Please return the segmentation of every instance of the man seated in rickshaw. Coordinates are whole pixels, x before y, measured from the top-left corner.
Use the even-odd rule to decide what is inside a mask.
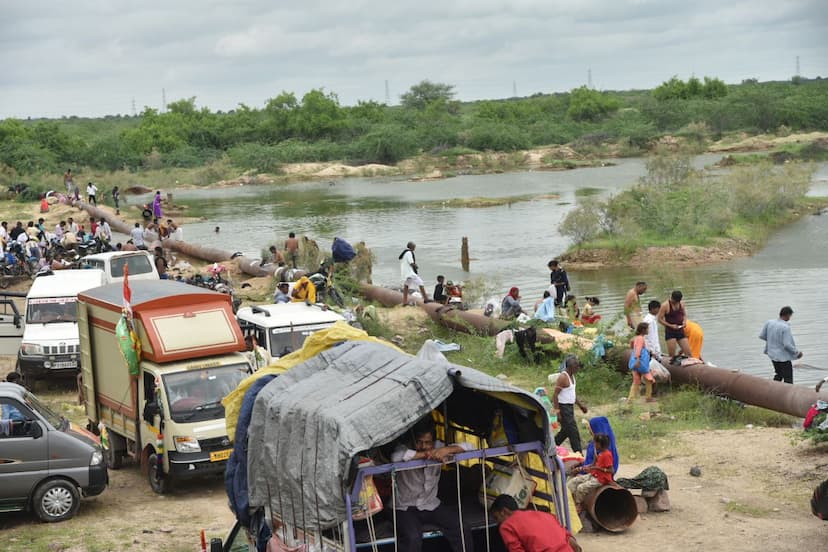
[[[457,511],[443,504],[437,496],[441,470],[441,464],[433,464],[420,469],[400,471],[396,478],[397,485],[396,516],[399,535],[398,545],[401,552],[418,552],[422,549],[423,525],[428,524],[437,526],[448,542],[454,552],[464,552],[463,542],[465,541],[465,552],[473,552],[471,534],[468,527],[461,525]],[[434,423],[429,417],[417,423],[411,430],[414,449],[402,444],[395,449],[392,455],[392,462],[402,462],[414,460],[427,460],[445,461],[455,454],[473,449],[470,443],[462,443],[447,445],[436,439]]]

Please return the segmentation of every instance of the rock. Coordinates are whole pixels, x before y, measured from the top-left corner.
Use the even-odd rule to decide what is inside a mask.
[[[754,427],[754,425],[752,424],[746,424],[745,427],[747,429],[753,429]]]
[[[697,466],[693,466],[690,470],[690,475],[694,477],[700,477],[702,474],[701,468]]]
[[[509,377],[505,374],[501,373],[496,376],[497,379],[504,381],[509,379]]]
[[[659,490],[653,498],[647,499],[648,509],[651,512],[665,512],[670,511],[671,507],[667,490]]]
[[[732,500],[727,497],[721,497],[720,500],[720,502],[724,504],[728,504],[732,502]]]

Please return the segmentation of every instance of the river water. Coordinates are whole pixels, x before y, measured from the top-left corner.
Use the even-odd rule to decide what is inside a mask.
[[[430,291],[437,273],[454,280],[484,279],[493,294],[502,297],[511,285],[519,286],[525,303],[530,306],[548,284],[547,262],[569,246],[556,227],[574,205],[626,189],[646,172],[643,159],[621,159],[613,166],[558,172],[528,172],[462,177],[428,182],[413,182],[400,178],[352,179],[219,189],[175,190],[176,199],[189,204],[208,221],[184,225],[184,239],[257,257],[271,243],[282,244],[289,231],[314,237],[326,249],[335,235],[352,242],[365,241],[375,254],[374,283],[399,286],[398,256],[409,239],[417,244],[417,263]],[[828,375],[828,339],[824,339],[828,315],[828,296],[823,289],[828,273],[828,215],[806,217],[776,233],[764,249],[752,258],[692,268],[670,269],[660,266],[568,272],[577,297],[596,295],[602,299],[598,312],[611,318],[621,311],[624,295],[636,280],[646,280],[650,287],[642,298],[643,305],[653,298],[663,301],[672,289],[681,289],[685,296],[689,315],[705,329],[704,358],[718,365],[768,377],[773,371],[757,336],[764,320],[776,317],[782,305],[791,305],[795,312],[791,322],[798,346],[806,353],[803,362],[826,370],[795,369],[795,382],[809,385]],[[439,204],[451,198],[508,197],[531,196],[537,199],[488,208],[451,208]],[[828,195],[828,164],[821,164],[814,176],[811,195]],[[463,236],[468,236],[472,260],[470,274],[460,269],[460,243]],[[713,164],[720,156],[703,155],[694,160],[698,167]]]

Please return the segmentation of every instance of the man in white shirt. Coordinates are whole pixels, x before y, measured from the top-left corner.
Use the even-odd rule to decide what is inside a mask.
[[[107,221],[105,219],[101,219],[101,223],[97,225],[95,237],[104,241],[110,241],[112,237],[111,228]]]
[[[74,221],[73,217],[68,217],[66,225],[67,226],[66,230],[71,232],[75,234],[77,234],[79,230],[79,228],[78,224]]]
[[[398,257],[400,261],[401,278],[403,281],[403,306],[408,306],[408,301],[409,289],[418,286],[424,302],[429,302],[425,290],[423,281],[418,274],[418,268],[414,253],[416,246],[413,242],[408,242],[407,247]]]
[[[88,203],[92,204],[97,205],[96,199],[96,195],[98,190],[97,186],[95,186],[93,182],[89,181],[86,190],[88,199]]]
[[[0,224],[0,237],[4,242],[9,240],[8,239],[8,232],[7,225],[8,225],[7,221],[2,221]]]
[[[144,230],[139,222],[136,222],[133,229],[129,232],[132,239],[134,245],[139,249],[145,249],[144,238]]]
[[[423,524],[437,525],[454,552],[462,552],[464,540],[466,552],[474,552],[471,534],[467,526],[461,526],[457,511],[442,504],[437,495],[442,464],[437,463],[418,469],[402,470],[396,475],[397,491],[395,504],[398,533],[398,551],[403,552],[419,552],[422,547]],[[433,421],[429,417],[417,423],[410,431],[413,441],[414,450],[401,443],[391,455],[392,462],[405,462],[415,460],[433,460],[443,463],[455,454],[473,449],[471,443],[461,443],[448,446],[436,439]]]
[[[658,330],[657,314],[661,306],[660,302],[656,300],[651,300],[648,305],[648,312],[643,318],[643,322],[648,323],[648,333],[645,337],[645,344],[651,355],[651,358],[660,362],[661,360],[661,351]]]

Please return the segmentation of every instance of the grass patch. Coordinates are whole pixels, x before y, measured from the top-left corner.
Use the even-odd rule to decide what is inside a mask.
[[[725,510],[730,513],[734,513],[759,518],[767,517],[772,511],[763,507],[747,504],[737,501],[730,501],[725,506]]]

